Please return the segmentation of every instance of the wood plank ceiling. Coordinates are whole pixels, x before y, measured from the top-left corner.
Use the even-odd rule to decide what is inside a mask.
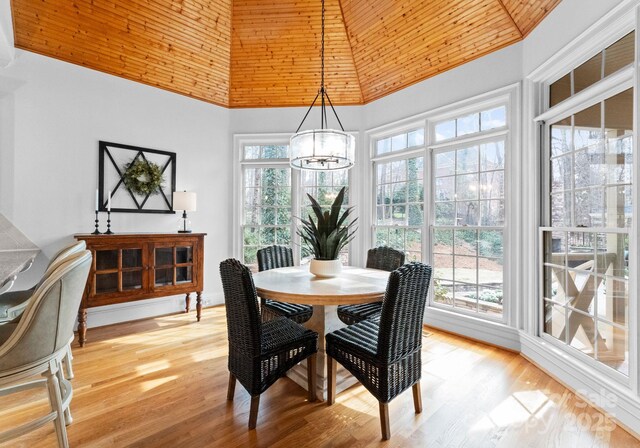
[[[226,107],[308,106],[316,95],[320,81],[320,0],[75,0],[68,2],[52,0],[12,0],[12,6],[16,47],[161,88]],[[326,81],[332,101],[340,105],[364,104],[521,40],[558,4],[561,0],[326,0]]]

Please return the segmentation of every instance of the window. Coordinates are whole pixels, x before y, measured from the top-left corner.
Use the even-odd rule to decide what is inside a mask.
[[[505,190],[504,186],[505,154],[505,136],[473,144],[457,145],[433,150],[433,167],[434,187],[433,191],[434,221],[432,228],[433,243],[434,287],[433,302],[438,305],[498,317],[502,317],[503,287],[503,229],[505,218]]]
[[[552,107],[594,84],[613,73],[631,64],[634,60],[634,52],[635,32],[631,32],[610,46],[595,55],[585,62],[550,85],[549,94],[549,106]]]
[[[278,137],[266,136],[265,140],[275,139],[273,144],[257,144],[252,142],[259,137],[252,136],[247,138],[253,143],[239,143],[239,150],[241,156],[240,167],[241,179],[239,184],[241,204],[236,215],[239,219],[240,235],[239,255],[245,264],[255,271],[257,270],[257,252],[260,248],[275,244],[294,247],[294,258],[302,263],[307,263],[311,255],[299,242],[296,233],[297,223],[295,217],[310,214],[308,193],[318,200],[321,205],[330,205],[341,188],[349,184],[348,171],[321,171],[293,170],[289,167],[287,136]],[[348,247],[341,254],[344,263],[348,263]]]
[[[435,142],[440,142],[456,138],[470,135],[485,131],[503,128],[507,125],[506,116],[506,106],[499,106],[493,108],[442,121],[435,124]]]
[[[292,242],[292,237],[291,170],[288,165],[288,159],[283,162],[276,162],[272,165],[259,166],[248,164],[243,165],[242,170],[242,258],[245,264],[249,265],[252,269],[257,270],[257,263],[256,252],[262,247],[276,244],[289,246]],[[263,146],[243,146],[243,154],[246,160],[285,159],[287,155],[288,147],[284,145],[265,145]]]
[[[544,315],[543,332],[624,375],[629,375],[628,344],[628,328],[629,232],[633,216],[631,199],[633,142],[633,89],[630,88],[549,125],[549,203],[547,220],[551,226],[543,228],[544,262]]]
[[[349,187],[348,186],[348,170],[326,171],[319,171],[303,170],[301,173],[301,187],[302,191],[301,206],[301,215],[305,217],[313,214],[307,194],[309,194],[316,199],[321,206],[330,207],[342,187]],[[303,264],[308,262],[313,257],[307,246],[300,246],[300,259]],[[348,263],[348,245],[340,252],[340,257],[345,264]],[[343,209],[348,208],[349,201],[347,188]]]
[[[374,234],[375,246],[389,246],[405,252],[407,261],[422,261],[422,231],[424,216],[424,156],[402,158],[397,160],[376,162],[375,166],[376,178],[376,195]]]
[[[626,79],[616,79],[609,76],[634,62],[635,35],[633,31],[600,52],[549,86],[550,110],[545,114],[551,117],[545,125],[546,143],[543,215],[544,225],[540,230],[542,249],[542,300],[541,332],[544,337],[556,343],[600,369],[622,378],[629,376],[629,284],[630,232],[634,217],[632,200],[633,176],[633,140],[634,92],[631,73]],[[569,114],[553,108],[561,101],[572,101]],[[600,93],[591,87],[597,82],[606,83],[605,93]],[[581,97],[573,96],[580,91]]]
[[[389,153],[400,151],[411,148],[420,147],[424,145],[424,128],[420,128],[407,132],[402,132],[376,141],[375,152],[377,156],[383,155]]]

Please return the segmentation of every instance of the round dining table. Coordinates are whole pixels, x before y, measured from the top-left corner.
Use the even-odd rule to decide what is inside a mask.
[[[302,324],[318,333],[317,380],[317,396],[321,399],[326,399],[327,384],[326,369],[325,335],[345,326],[338,318],[336,309],[338,305],[367,303],[383,300],[390,272],[374,269],[344,266],[341,273],[335,277],[325,278],[315,276],[309,272],[308,265],[273,269],[252,274],[258,297],[289,303],[313,305],[313,314],[310,320]],[[306,360],[289,371],[288,376],[299,385],[306,389],[307,385]],[[339,392],[353,385],[357,380],[344,369],[338,368],[335,391]]]

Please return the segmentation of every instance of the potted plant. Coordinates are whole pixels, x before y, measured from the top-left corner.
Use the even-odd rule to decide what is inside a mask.
[[[341,262],[339,258],[340,250],[352,240],[356,230],[354,226],[357,218],[350,221],[348,219],[354,207],[349,207],[342,212],[341,210],[345,195],[346,187],[343,187],[339,192],[329,210],[324,210],[314,198],[308,194],[316,220],[309,214],[307,220],[300,218],[301,226],[297,231],[303,242],[311,249],[315,258],[310,261],[310,273],[320,277],[332,277],[338,275],[341,271]]]

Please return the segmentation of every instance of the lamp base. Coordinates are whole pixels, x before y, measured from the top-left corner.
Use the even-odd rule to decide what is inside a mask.
[[[176,232],[181,233],[192,233],[192,230],[179,230]]]

